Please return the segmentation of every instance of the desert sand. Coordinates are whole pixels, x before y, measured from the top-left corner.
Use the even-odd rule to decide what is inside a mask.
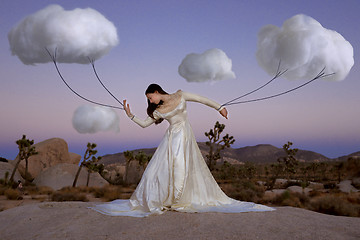
[[[328,215],[297,208],[287,207],[277,207],[275,211],[231,214],[223,213],[189,213],[169,212],[159,215],[142,218],[105,216],[87,207],[97,204],[96,202],[43,202],[41,203],[33,203],[13,208],[0,212],[0,239],[5,240],[30,239],[38,240],[43,239],[72,239],[76,240],[89,239],[105,240],[120,239],[249,239],[293,239],[348,239],[360,239],[360,218],[356,218]]]

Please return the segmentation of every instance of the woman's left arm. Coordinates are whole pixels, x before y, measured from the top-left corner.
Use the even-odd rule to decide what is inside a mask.
[[[220,112],[221,115],[227,119],[227,109],[223,106],[222,106],[218,103],[212,100],[202,96],[195,94],[187,92],[182,92],[182,97],[183,95],[184,100],[189,101],[198,102],[206,105],[215,109]]]

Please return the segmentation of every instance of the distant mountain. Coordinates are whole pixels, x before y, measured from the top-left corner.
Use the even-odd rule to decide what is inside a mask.
[[[255,146],[250,146],[234,149],[225,149],[222,156],[234,159],[239,162],[269,163],[276,162],[279,157],[285,156],[285,152],[282,148],[278,148],[269,144],[260,144]],[[309,162],[318,161],[320,162],[325,161],[329,161],[330,159],[318,153],[310,151],[304,150],[299,149],[295,157],[300,161],[305,162]],[[203,149],[204,151],[208,151],[208,147],[204,143],[205,147]],[[199,142],[199,147],[201,144]]]
[[[340,161],[346,161],[348,158],[353,157],[360,157],[360,151],[352,153],[351,154],[339,157],[333,160]]]
[[[125,157],[123,152],[119,153],[111,154],[109,154],[102,156],[102,159],[98,162],[101,163],[102,163],[106,165],[117,163],[123,164],[124,162],[125,164]],[[141,149],[133,150],[133,151],[135,155],[139,152],[142,151],[146,154],[149,155],[154,153],[156,149],[157,148],[150,148],[146,149]]]
[[[240,164],[245,162],[264,163],[271,163],[276,162],[279,157],[285,156],[284,150],[268,144],[259,144],[261,145],[243,147],[241,148],[228,148],[224,149],[221,153],[222,158],[219,162],[227,161],[232,164]],[[320,162],[333,160],[313,151],[299,150],[296,155],[296,157],[299,161],[306,162],[311,162],[316,161]],[[101,163],[106,165],[115,163],[119,163],[121,164],[125,163],[125,158],[123,153],[117,153],[115,154],[109,154],[102,157]],[[206,154],[208,154],[209,148],[205,142],[199,142],[198,144],[201,151],[205,159]],[[149,148],[147,149],[140,149],[134,150],[135,154],[141,151],[147,154],[153,154],[157,148]],[[360,155],[360,152],[357,153]]]

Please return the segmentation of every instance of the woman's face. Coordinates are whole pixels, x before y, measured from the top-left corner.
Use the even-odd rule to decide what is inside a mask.
[[[159,103],[161,99],[161,94],[159,94],[156,90],[154,93],[150,93],[146,94],[146,96],[150,102],[151,103],[155,104],[159,104]]]

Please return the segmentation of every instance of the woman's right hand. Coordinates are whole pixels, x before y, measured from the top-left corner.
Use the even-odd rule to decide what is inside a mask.
[[[133,115],[131,113],[130,109],[129,104],[126,104],[126,100],[123,100],[123,106],[126,113],[128,117],[132,117]]]

